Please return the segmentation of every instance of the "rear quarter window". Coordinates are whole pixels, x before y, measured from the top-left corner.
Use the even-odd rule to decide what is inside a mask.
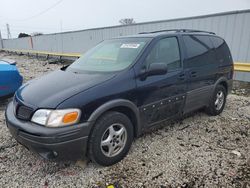
[[[210,39],[212,42],[216,52],[216,58],[218,63],[221,64],[230,64],[232,63],[232,59],[229,47],[228,46],[224,40],[218,37],[212,37],[211,35]]]
[[[221,46],[222,44],[223,46],[224,40],[223,39],[216,37],[210,37],[211,40],[215,48],[217,48]]]

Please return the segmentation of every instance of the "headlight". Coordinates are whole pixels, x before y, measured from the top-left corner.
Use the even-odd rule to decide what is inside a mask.
[[[81,114],[81,111],[78,109],[70,109],[56,110],[40,109],[36,111],[32,117],[31,121],[38,124],[44,125],[48,127],[59,127],[67,125],[70,125],[78,122]]]

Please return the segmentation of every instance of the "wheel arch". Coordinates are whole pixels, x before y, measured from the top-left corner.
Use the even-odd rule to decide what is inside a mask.
[[[116,99],[105,103],[96,109],[91,115],[88,120],[88,121],[92,122],[96,122],[97,119],[106,112],[109,111],[116,111],[124,114],[128,116],[128,117],[131,121],[133,125],[134,131],[134,136],[137,137],[140,135],[141,135],[142,130],[141,126],[140,121],[139,111],[136,105],[132,102],[128,100],[122,99]]]
[[[227,78],[223,77],[219,79],[218,79],[215,84],[214,91],[217,85],[221,85],[225,88],[227,93],[228,93],[228,82]]]

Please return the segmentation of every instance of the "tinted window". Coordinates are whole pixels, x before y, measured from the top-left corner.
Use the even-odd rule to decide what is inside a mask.
[[[210,37],[210,38],[212,41],[215,48],[217,48],[221,46],[224,42],[225,41],[220,38],[216,37]]]
[[[210,39],[209,40],[209,36],[201,35],[185,35],[187,36],[183,36],[183,38],[186,48],[187,56],[185,60],[185,67],[195,67],[202,66],[210,64],[215,63],[215,56],[213,50],[213,45]]]
[[[181,67],[180,54],[179,49],[178,42],[176,37],[170,37],[161,40],[157,42],[157,44],[153,47],[151,51],[148,55],[146,59],[146,65],[148,66],[153,63],[166,63],[169,71],[174,70],[175,70]]]
[[[232,59],[229,48],[228,47],[225,41],[222,39],[218,37],[213,37],[211,36],[210,38],[213,44],[216,51],[216,53],[217,63],[222,64],[230,64],[232,63]]]
[[[213,48],[213,45],[209,37],[207,36],[202,36],[196,35],[198,36],[194,36],[202,43],[203,43],[204,47],[205,45],[207,50],[208,48],[211,49]]]
[[[185,36],[183,37],[185,45],[186,45],[187,53],[188,58],[190,58],[201,55],[207,52],[212,48],[212,44],[208,37],[207,36],[203,36],[189,35],[190,36]]]

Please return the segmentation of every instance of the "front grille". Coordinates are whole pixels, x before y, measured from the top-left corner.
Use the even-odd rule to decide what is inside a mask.
[[[29,107],[25,105],[15,96],[13,101],[14,113],[17,118],[24,120],[30,120],[32,115],[34,111],[33,108]]]
[[[16,110],[16,114],[17,118],[24,120],[30,120],[31,116],[33,112],[33,109],[29,107],[23,105],[19,105]]]

